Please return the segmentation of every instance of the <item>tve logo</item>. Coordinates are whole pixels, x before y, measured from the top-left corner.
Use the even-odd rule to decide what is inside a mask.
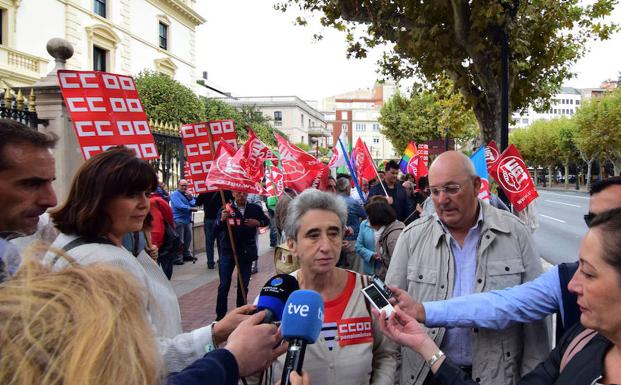
[[[291,303],[289,303],[289,305],[287,309],[288,314],[298,314],[302,317],[307,317],[310,309],[308,305],[304,304],[302,305],[298,305]]]
[[[287,310],[288,314],[299,314],[299,316],[303,317],[307,317],[309,314],[310,308],[307,304],[302,304],[298,305],[293,303],[289,303]],[[317,310],[317,318],[323,322],[324,317],[323,310],[320,306]]]

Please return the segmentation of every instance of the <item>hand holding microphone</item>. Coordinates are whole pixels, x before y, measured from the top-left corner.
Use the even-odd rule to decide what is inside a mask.
[[[278,274],[268,280],[261,290],[258,298],[257,307],[257,312],[265,309],[265,317],[261,323],[270,323],[278,321],[281,321],[285,304],[292,293],[299,289],[299,284],[295,277],[287,274]]]
[[[322,327],[324,315],[324,306],[322,298],[317,292],[310,290],[297,290],[291,294],[285,305],[282,317],[282,335],[289,344],[284,364],[281,380],[281,385],[291,385],[290,380],[290,373],[295,370],[298,374],[302,375],[302,369],[306,345],[315,343],[320,333]]]

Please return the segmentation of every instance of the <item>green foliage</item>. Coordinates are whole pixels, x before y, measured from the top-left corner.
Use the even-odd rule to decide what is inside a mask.
[[[311,150],[310,145],[309,145],[306,143],[296,143],[295,145],[301,149],[302,150],[307,152]]]
[[[446,73],[463,95],[467,104],[472,107],[482,130],[484,141],[500,139],[500,75],[501,39],[504,29],[508,31],[510,50],[510,110],[521,110],[534,103],[544,109],[565,80],[572,77],[572,65],[585,54],[585,43],[592,39],[607,39],[618,27],[606,21],[618,0],[596,0],[587,3],[580,0],[499,1],[495,0],[467,1],[396,1],[374,0],[283,0],[275,8],[284,11],[293,6],[303,13],[314,12],[320,14],[320,24],[345,32],[348,57],[365,58],[368,49],[384,44],[388,47],[380,64],[383,73],[397,80],[417,75],[429,81],[437,80]],[[303,25],[307,21],[302,18],[297,22]]]
[[[528,127],[521,129],[517,129],[511,133],[510,140],[518,149],[526,162],[533,167],[540,166],[546,166],[551,167],[568,162],[577,160],[577,151],[575,142],[576,126],[574,120],[564,117],[551,120],[539,120],[535,122]]]
[[[382,132],[391,142],[396,151],[402,153],[410,139],[418,143],[443,138],[446,134],[446,128],[448,127],[450,137],[462,142],[470,140],[476,136],[477,128],[477,123],[473,113],[465,104],[462,96],[457,92],[453,91],[451,83],[445,79],[434,83],[434,89],[427,89],[415,90],[409,98],[397,93],[382,106],[379,121],[382,126]]]
[[[135,80],[139,95],[148,118],[166,123],[176,124],[174,125],[189,123],[200,122],[205,120],[205,116],[203,104],[199,97],[194,94],[192,90],[166,75],[152,71],[146,70],[139,73]]]
[[[240,110],[219,99],[205,99],[205,106],[207,120],[218,120],[231,119],[235,121],[237,131],[240,142],[245,142],[248,135],[247,127],[250,127],[260,139],[270,147],[276,146],[276,141],[271,127],[269,123],[269,119],[265,116],[253,106],[242,106]]]
[[[611,160],[617,170],[617,174],[621,161],[621,89],[617,89],[615,92],[598,99],[594,99],[583,104],[576,112],[575,116],[577,127],[577,131],[575,136],[577,147],[584,161],[588,162],[598,158]]]

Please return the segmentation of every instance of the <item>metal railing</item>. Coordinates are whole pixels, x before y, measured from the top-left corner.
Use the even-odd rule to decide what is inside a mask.
[[[150,161],[157,173],[160,180],[165,184],[168,191],[174,191],[177,187],[178,180],[183,178],[184,163],[185,161],[184,150],[181,137],[179,131],[180,126],[154,121],[149,121],[160,158]]]
[[[37,128],[39,121],[36,110],[36,98],[32,89],[30,91],[28,98],[25,98],[20,88],[16,94],[8,87],[3,90],[4,97],[0,98],[0,118],[10,119],[18,121],[37,130]]]

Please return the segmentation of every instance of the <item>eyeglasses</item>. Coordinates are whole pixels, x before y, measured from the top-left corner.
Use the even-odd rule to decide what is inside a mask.
[[[584,218],[584,220],[588,228],[589,226],[589,229],[592,221],[596,216],[596,214],[589,212],[583,216]]]
[[[444,192],[449,195],[454,195],[458,193],[462,188],[464,186],[462,186],[458,184],[449,184],[451,185],[446,185],[443,187],[431,187],[430,190],[431,194],[438,197],[441,192]]]

